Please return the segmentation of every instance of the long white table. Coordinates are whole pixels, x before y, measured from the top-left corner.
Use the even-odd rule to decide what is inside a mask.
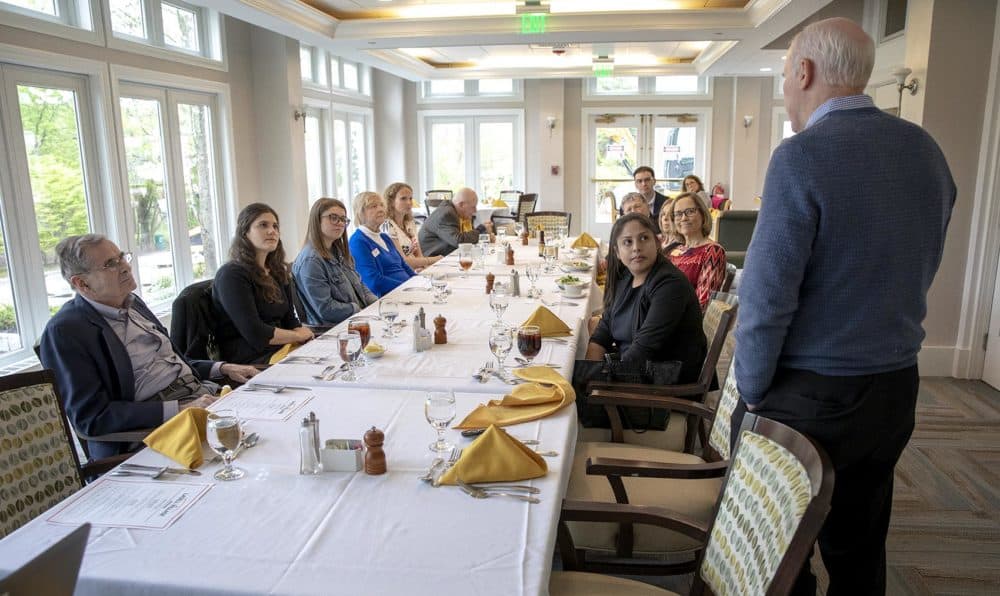
[[[449,319],[449,344],[416,355],[394,342],[368,382],[314,384],[293,393],[313,395],[310,401],[284,421],[249,420],[247,430],[261,434],[259,445],[243,452],[236,462],[248,475],[235,482],[216,482],[211,476],[222,464],[203,464],[201,477],[167,475],[163,480],[103,477],[61,504],[87,498],[106,482],[187,483],[195,490],[207,484],[212,487],[166,530],[94,527],[83,562],[77,594],[148,594],[546,594],[560,504],[568,482],[576,436],[576,408],[568,407],[544,419],[506,427],[517,438],[540,440],[540,449],[558,451],[560,456],[546,459],[548,475],[525,482],[541,488],[541,504],[530,504],[505,498],[473,499],[454,487],[432,487],[416,478],[427,469],[434,455],[426,447],[436,436],[423,417],[423,402],[427,388],[456,390],[457,422],[484,401],[500,397],[509,387],[500,384],[468,385],[469,367],[486,360],[486,333],[494,315],[484,316],[486,296],[456,281],[451,299],[443,311]],[[329,472],[314,476],[299,476],[299,420],[313,410],[320,419],[321,438],[358,438],[373,425],[385,431],[388,474],[373,477],[361,472]],[[50,522],[51,510],[0,542],[0,571],[13,570],[73,529]],[[259,378],[291,384],[305,382],[292,365],[276,365]],[[236,407],[267,395],[243,389],[218,402],[218,407]],[[544,349],[538,361],[561,358],[571,367],[574,345]],[[152,465],[172,465],[166,457],[147,448],[129,461]],[[537,303],[514,301],[505,320],[519,322]],[[472,442],[450,429],[446,438],[464,447]],[[583,300],[573,313],[556,312],[583,320]],[[401,300],[423,293],[399,291],[393,295]],[[335,344],[321,339],[301,349]],[[440,370],[450,367],[448,374],[426,374],[427,369]]]

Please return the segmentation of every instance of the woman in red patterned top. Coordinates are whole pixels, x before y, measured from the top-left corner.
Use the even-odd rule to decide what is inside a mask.
[[[706,307],[712,292],[720,289],[725,277],[726,267],[726,256],[723,247],[709,238],[712,224],[712,220],[704,204],[692,193],[684,193],[675,198],[667,209],[669,218],[674,224],[674,233],[683,243],[670,250],[667,255],[671,262],[683,272],[695,288],[702,310]]]

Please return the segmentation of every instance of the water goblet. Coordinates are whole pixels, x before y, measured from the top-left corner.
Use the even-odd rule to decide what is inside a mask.
[[[363,347],[361,336],[357,331],[345,331],[338,334],[339,350],[342,359],[348,366],[347,371],[340,379],[350,382],[354,382],[359,380],[354,371],[356,362],[361,353]]]
[[[491,329],[489,340],[489,344],[491,351],[498,361],[497,375],[503,377],[506,372],[504,365],[504,361],[511,350],[513,345],[512,329],[501,323],[496,323]]]
[[[556,246],[547,244],[544,248],[543,254],[543,258],[545,262],[545,269],[546,273],[551,273],[554,268],[554,264],[558,256],[558,247]]]
[[[518,329],[517,336],[517,346],[521,355],[530,365],[535,357],[539,354],[542,346],[542,334],[539,326],[535,325],[523,325]]]
[[[474,259],[473,256],[473,245],[470,243],[460,243],[458,249],[459,265],[462,271],[461,276],[465,280],[467,277],[467,271],[472,267]]]
[[[438,274],[433,277],[431,282],[434,293],[434,304],[447,304],[447,286],[448,286],[446,277],[442,274]]]
[[[388,321],[383,333],[383,337],[390,338],[395,338],[394,320],[399,316],[399,304],[392,300],[387,300],[383,298],[379,303],[379,314],[382,319]]]
[[[506,241],[507,231],[507,226],[499,226],[496,231],[497,245],[501,247],[505,245]]]
[[[232,465],[233,456],[242,439],[242,433],[240,420],[234,410],[218,410],[209,412],[206,427],[207,441],[210,447],[224,459],[224,467],[214,474],[215,479],[225,481],[241,479],[245,475],[245,471]]]
[[[424,407],[425,417],[428,422],[437,432],[437,440],[429,445],[430,450],[439,453],[445,453],[451,451],[455,446],[444,440],[444,433],[456,415],[455,398],[453,393],[430,393],[425,401]]]
[[[475,245],[472,249],[473,264],[473,268],[478,269],[484,268],[484,264],[486,251],[488,245]]]
[[[523,222],[517,221],[514,225],[514,230],[518,238],[522,236],[525,230],[525,226]]]
[[[491,308],[497,316],[497,323],[502,323],[502,317],[509,304],[509,298],[506,286],[500,283],[495,283],[492,291],[490,295],[489,303]]]
[[[541,271],[540,265],[536,264],[532,264],[526,267],[526,274],[530,283],[530,288],[528,294],[528,298],[533,298],[539,295],[536,289],[536,282],[540,279]]]

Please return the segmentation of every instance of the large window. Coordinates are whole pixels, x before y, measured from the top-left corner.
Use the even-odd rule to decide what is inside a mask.
[[[0,10],[15,14],[84,29],[92,29],[92,23],[90,11],[91,3],[87,0],[0,0]]]
[[[94,224],[102,219],[101,169],[98,165],[94,126],[91,116],[93,107],[86,78],[0,64],[0,87],[11,112],[0,148],[0,196],[3,227],[0,250],[0,359],[32,346],[45,322],[73,293],[61,276],[54,248],[65,236],[103,230]]]
[[[310,204],[321,196],[329,196],[337,198],[349,205],[353,196],[363,191],[372,189],[370,137],[371,139],[371,111],[366,108],[358,108],[314,100],[310,100],[305,113],[304,134],[308,196]]]
[[[625,97],[662,96],[685,97],[696,97],[709,95],[709,88],[707,78],[691,75],[669,75],[648,77],[630,76],[618,76],[589,78],[584,88],[586,97],[603,97],[612,96]]]
[[[482,198],[498,198],[501,190],[523,187],[523,172],[524,164],[522,115],[520,110],[477,110],[474,115],[464,115],[459,111],[452,110],[447,113],[432,111],[420,113],[424,143],[421,157],[424,189],[457,189],[466,186],[474,188]]]
[[[154,87],[122,84],[120,94],[120,106],[132,228],[132,245],[137,257],[133,267],[144,298],[150,304],[168,302],[185,286],[191,282],[212,277],[219,266],[221,245],[217,227],[219,198],[218,169],[215,147],[215,100],[213,96]]]
[[[300,67],[301,77],[306,86],[318,90],[332,92],[349,96],[371,96],[370,70],[368,66],[355,62],[333,56],[322,49],[304,44],[300,44]]]
[[[664,194],[675,194],[680,191],[683,178],[692,173],[704,178],[708,170],[707,132],[709,128],[710,111],[706,109],[677,110],[676,114],[602,114],[592,109],[587,111],[588,133],[588,157],[590,182],[585,205],[583,229],[607,237],[612,219],[612,194],[618,206],[624,194],[635,190],[632,173],[640,164],[654,168],[658,191]]]
[[[438,102],[485,101],[503,100],[508,101],[523,99],[523,86],[521,80],[505,78],[501,79],[463,80],[459,79],[438,79],[424,82],[421,87],[421,94],[420,101],[424,103]]]
[[[108,0],[111,35],[115,38],[189,55],[215,60],[221,60],[221,46],[218,14],[213,11],[178,0]]]

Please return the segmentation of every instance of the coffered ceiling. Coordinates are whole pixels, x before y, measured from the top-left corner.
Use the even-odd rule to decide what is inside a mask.
[[[613,61],[615,74],[698,74],[723,75],[780,72],[783,49],[770,45],[829,4],[832,0],[628,0],[616,3],[606,0],[540,0],[544,16],[525,17],[523,0],[199,0],[229,15],[412,80],[505,77],[531,78],[591,76],[594,58],[605,57]],[[836,0],[835,4],[864,0]]]

